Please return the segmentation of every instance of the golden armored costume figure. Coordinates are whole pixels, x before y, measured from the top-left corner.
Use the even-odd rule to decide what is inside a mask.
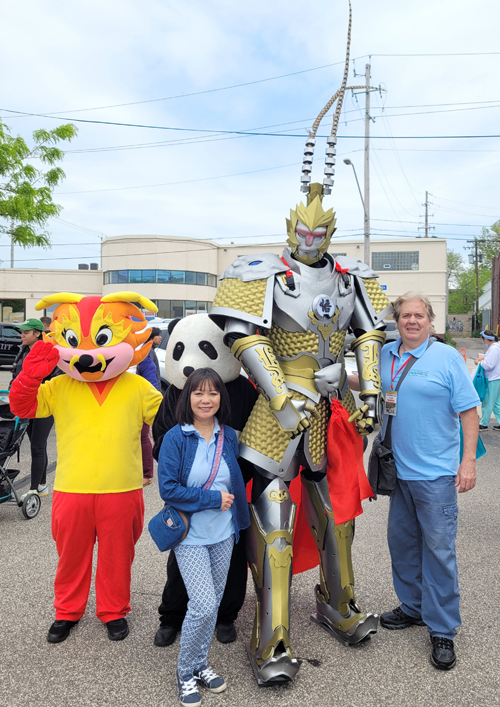
[[[336,119],[328,142],[324,184],[310,184],[314,135],[306,143],[301,190],[307,193],[307,204],[300,203],[287,220],[288,245],[281,258],[273,254],[238,257],[223,275],[210,315],[224,330],[224,339],[261,393],[240,438],[240,455],[254,466],[250,529],[247,553],[257,596],[256,614],[251,641],[247,648],[256,678],[260,685],[280,684],[292,680],[299,667],[290,643],[289,592],[292,570],[292,544],[296,510],[287,486],[302,471],[304,511],[320,557],[320,581],[316,589],[316,611],[312,617],[345,645],[359,643],[377,630],[378,616],[362,612],[355,601],[351,557],[352,521],[336,525],[326,477],[326,442],[331,400],[335,398],[348,410],[362,435],[371,431],[380,418],[381,384],[378,355],[385,340],[384,318],[392,308],[370,267],[350,257],[333,257],[326,252],[336,225],[333,209],[324,210],[322,200],[331,190],[336,137]],[[355,334],[354,349],[360,377],[362,407],[357,412],[344,369],[344,341],[348,330]]]

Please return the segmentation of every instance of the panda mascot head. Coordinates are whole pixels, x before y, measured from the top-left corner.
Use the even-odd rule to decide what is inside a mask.
[[[188,376],[196,369],[209,367],[215,370],[221,377],[225,384],[234,380],[240,375],[241,365],[223,342],[223,331],[210,319],[208,314],[197,314],[174,320],[168,325],[169,338],[165,354],[165,371],[168,379],[177,389],[182,389]]]

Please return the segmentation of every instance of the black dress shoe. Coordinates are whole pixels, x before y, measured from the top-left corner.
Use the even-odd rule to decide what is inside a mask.
[[[124,617],[119,619],[113,620],[106,623],[107,630],[109,639],[114,641],[121,640],[125,639],[129,633],[129,629],[127,621]]]
[[[456,666],[456,657],[454,649],[454,644],[453,640],[442,637],[431,637],[432,646],[432,650],[430,658],[432,664],[439,670],[450,670]]]
[[[420,617],[416,618],[412,617],[407,614],[399,607],[398,607],[392,611],[383,613],[380,618],[380,624],[385,628],[391,630],[398,630],[406,628],[413,625],[424,626],[425,624]]]
[[[218,624],[216,627],[216,636],[217,640],[221,643],[230,643],[235,641],[237,636],[235,627],[233,623],[229,624]]]
[[[155,635],[154,640],[154,645],[161,647],[166,647],[174,643],[178,632],[176,628],[169,626],[160,626]]]
[[[61,620],[55,620],[49,629],[47,637],[47,641],[51,643],[58,643],[64,641],[69,635],[71,628],[76,625],[79,621]]]
[[[482,430],[486,430],[488,429],[488,425],[479,425],[479,429]],[[500,427],[497,428],[500,429]],[[494,428],[495,430],[495,427]]]

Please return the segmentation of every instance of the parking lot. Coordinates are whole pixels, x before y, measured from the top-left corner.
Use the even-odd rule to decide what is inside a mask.
[[[255,604],[250,580],[247,600],[237,622],[238,640],[231,645],[212,644],[210,662],[228,679],[228,692],[204,697],[204,705],[255,707],[270,702],[278,706],[338,705],[344,707],[456,705],[466,707],[500,704],[498,681],[499,650],[493,614],[500,601],[500,588],[495,569],[500,552],[499,475],[500,433],[490,430],[482,435],[488,452],[478,463],[478,484],[475,490],[459,497],[459,529],[457,541],[461,587],[463,624],[456,641],[458,664],[449,674],[436,671],[429,663],[430,644],[425,628],[417,627],[392,633],[381,629],[367,644],[346,649],[310,621],[317,569],[295,576],[292,591],[292,644],[302,665],[294,683],[284,688],[257,688],[243,646],[250,636]],[[102,624],[96,619],[93,589],[85,616],[64,643],[52,646],[46,642],[46,631],[53,620],[52,587],[57,558],[50,532],[51,495],[43,500],[39,517],[26,521],[16,506],[0,505],[0,705],[7,707],[98,707],[109,706],[162,707],[178,704],[174,676],[179,641],[169,648],[157,648],[152,644],[157,625],[157,608],[164,582],[166,558],[157,551],[146,530],[139,541],[133,570],[130,636],[123,642],[111,643]],[[380,613],[396,606],[385,534],[388,500],[384,498],[365,504],[365,513],[357,520],[353,556],[358,599],[363,609]],[[161,508],[156,482],[145,489],[146,520]],[[29,471],[29,449],[26,442],[22,451],[20,485],[26,484]],[[54,433],[49,439],[49,459],[52,471],[57,457]],[[479,343],[470,340],[464,342],[471,356]],[[0,386],[10,378],[8,371],[1,370]]]

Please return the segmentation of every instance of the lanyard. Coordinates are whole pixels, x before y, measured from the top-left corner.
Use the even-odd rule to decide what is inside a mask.
[[[393,390],[393,384],[395,379],[403,368],[410,362],[413,357],[413,355],[411,355],[404,364],[400,367],[396,373],[395,375],[394,372],[394,368],[395,358],[394,356],[392,362],[391,375],[391,390]]]

